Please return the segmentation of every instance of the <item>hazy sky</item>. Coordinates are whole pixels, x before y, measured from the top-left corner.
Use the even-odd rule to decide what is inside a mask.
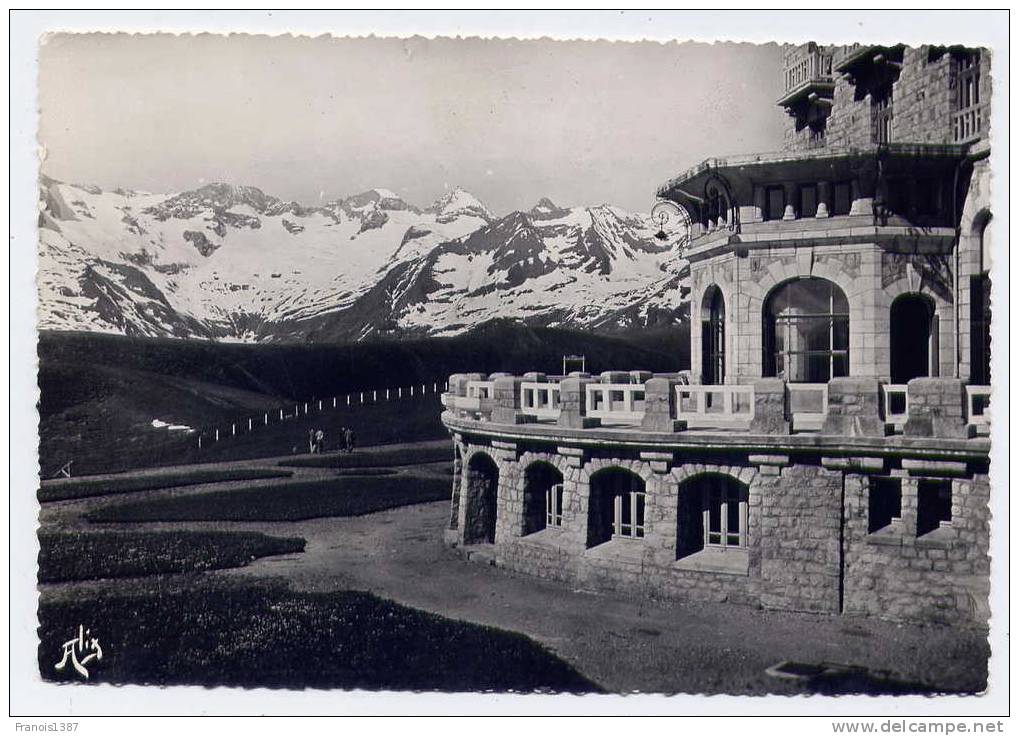
[[[561,205],[612,203],[638,212],[650,208],[657,184],[709,156],[779,149],[785,114],[774,103],[783,90],[780,46],[537,41],[301,38],[252,36],[51,35],[40,49],[40,141],[45,147],[44,173],[65,181],[166,192],[178,191],[216,180],[258,186],[270,194],[311,204],[376,187],[392,188],[413,203],[425,206],[455,184],[472,191],[497,213],[528,208],[544,195]]]

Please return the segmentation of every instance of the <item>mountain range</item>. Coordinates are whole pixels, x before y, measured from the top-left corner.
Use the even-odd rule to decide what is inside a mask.
[[[686,305],[688,265],[681,255],[679,238],[658,241],[651,218],[611,206],[561,207],[543,197],[531,209],[496,217],[478,198],[455,187],[427,208],[415,207],[391,190],[377,189],[313,206],[282,200],[253,187],[217,183],[170,195],[69,184],[42,176],[40,187],[39,329],[240,341],[345,341],[390,336],[458,334],[494,319],[520,320],[533,325],[609,330],[680,322]]]

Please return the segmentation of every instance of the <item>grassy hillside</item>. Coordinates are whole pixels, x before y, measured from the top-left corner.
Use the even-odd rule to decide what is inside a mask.
[[[73,458],[75,474],[211,459],[189,452],[195,437],[151,426],[153,420],[200,429],[225,428],[233,421],[246,428],[246,416],[259,417],[297,402],[314,402],[359,391],[444,382],[451,372],[538,371],[559,373],[564,352],[586,354],[590,372],[615,369],[675,370],[686,366],[685,342],[675,331],[608,335],[491,322],[465,336],[331,345],[314,344],[247,345],[78,333],[41,332],[39,350],[41,465],[45,477]],[[302,445],[309,428],[321,425],[336,439],[340,425],[354,425],[360,444],[442,437],[437,396],[429,395],[397,405],[359,406],[297,419],[243,440],[232,438],[230,449],[221,443],[214,454],[217,458],[285,454]]]

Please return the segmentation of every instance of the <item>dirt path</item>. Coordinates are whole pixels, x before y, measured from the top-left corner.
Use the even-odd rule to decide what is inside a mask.
[[[577,591],[466,560],[437,541],[449,504],[440,502],[396,509],[363,517],[317,520],[295,524],[257,525],[262,531],[303,535],[308,542],[305,554],[262,559],[245,568],[217,573],[244,576],[281,576],[300,590],[323,591],[353,588],[367,590],[400,603],[450,617],[521,632],[541,642],[600,685],[616,692],[730,692],[734,693],[797,692],[792,686],[765,675],[764,669],[784,659],[848,663],[891,672],[898,679],[953,689],[978,689],[985,675],[987,648],[982,634],[943,627],[910,626],[865,619],[765,611],[723,604],[657,603]]]

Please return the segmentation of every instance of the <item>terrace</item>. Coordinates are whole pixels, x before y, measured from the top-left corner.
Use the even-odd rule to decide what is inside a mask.
[[[685,373],[655,374],[643,371],[605,372],[598,376],[575,372],[567,376],[491,374],[458,374],[451,377],[442,401],[446,409],[443,420],[450,429],[506,436],[614,439],[620,442],[694,442],[708,439],[721,445],[790,443],[797,446],[817,446],[843,440],[861,440],[917,448],[930,444],[924,438],[937,438],[937,447],[950,448],[955,440],[978,443],[984,452],[989,428],[990,386],[966,385],[960,380],[948,378],[916,378],[905,384],[892,384],[875,379],[840,377],[825,383],[795,383],[771,377],[744,384],[702,385],[689,383]]]

